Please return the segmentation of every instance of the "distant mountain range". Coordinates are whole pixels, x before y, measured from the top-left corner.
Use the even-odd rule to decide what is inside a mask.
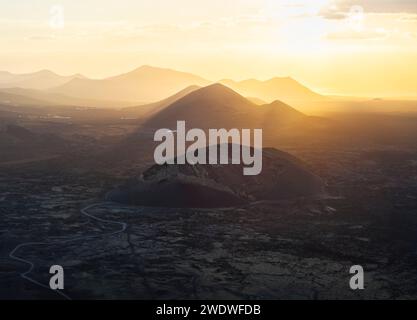
[[[246,98],[223,84],[216,83],[205,87],[189,86],[164,99],[153,103],[131,107],[120,108],[124,102],[114,102],[118,108],[110,110],[103,110],[104,106],[112,107],[112,102],[70,97],[62,94],[41,90],[16,88],[6,89],[0,89],[0,110],[5,117],[14,118],[20,114],[54,115],[69,118],[112,121],[128,120],[133,121],[139,126],[138,133],[149,135],[156,128],[168,128],[175,129],[178,120],[185,120],[187,128],[227,128],[262,128],[264,132],[264,141],[274,146],[286,137],[300,136],[304,132],[329,125],[326,120],[308,116],[289,105],[278,100],[265,104],[261,99]],[[86,108],[91,106],[99,107],[94,109]]]
[[[123,108],[121,111],[125,117],[148,117],[153,115],[157,113],[167,107],[171,104],[184,97],[190,93],[197,90],[202,87],[196,86],[190,86],[169,97],[160,101],[148,104],[137,106]]]
[[[153,116],[145,122],[144,127],[153,128],[166,128],[175,129],[177,120],[185,120],[188,128],[262,128],[265,130],[271,130],[283,125],[306,118],[306,116],[288,105],[279,101],[260,106],[250,101],[229,88],[221,84],[214,84],[192,92],[168,106]]]
[[[165,128],[175,130],[177,126],[177,121],[184,120],[186,124],[186,129],[199,128],[204,130],[211,129],[229,129],[233,128],[246,129],[253,129],[262,128],[264,146],[280,146],[285,141],[294,137],[303,139],[302,134],[307,134],[319,126],[328,126],[324,120],[308,116],[286,104],[278,101],[269,104],[257,105],[229,88],[221,84],[214,84],[193,91],[175,101],[167,106],[165,105],[142,122],[136,131],[121,141],[103,157],[128,165],[140,157],[145,157],[153,162],[153,151],[157,144],[152,139],[156,129]]]
[[[19,104],[23,102],[28,104],[63,105],[76,105],[94,107],[106,107],[119,108],[143,104],[148,109],[153,105],[178,94],[187,87],[205,87],[213,82],[193,74],[149,66],[142,66],[130,72],[115,76],[96,80],[87,78],[82,75],[62,76],[47,70],[24,74],[14,74],[0,70],[0,87],[1,91],[0,102],[7,101],[11,104]],[[231,80],[221,80],[220,83],[247,97],[250,101],[260,105],[277,100],[298,107],[303,107],[306,102],[310,103],[324,100],[327,98],[312,91],[291,78],[274,78],[267,81],[261,81],[252,79],[238,82]],[[10,94],[4,98],[4,93]],[[9,96],[14,93],[17,97]]]
[[[15,74],[5,71],[0,71],[0,88],[15,88],[13,87],[32,89],[39,89],[41,90],[62,85],[72,80],[77,79],[82,79],[86,78],[81,74],[77,74],[69,76],[62,76],[48,70],[43,70],[36,72],[32,73],[20,74]]]
[[[276,77],[266,81],[261,81],[253,79],[238,82],[228,79],[222,80],[219,82],[245,96],[255,97],[268,102],[279,100],[289,104],[295,104],[306,101],[317,101],[324,100],[325,97],[314,92],[290,77]]]
[[[186,87],[195,85],[200,86],[208,85],[210,82],[198,76],[188,73],[180,72],[168,69],[157,68],[148,66],[143,66],[128,73],[101,80],[81,79],[75,79],[61,86],[51,89],[51,92],[64,94],[70,96],[89,99],[129,101],[136,101],[144,103],[148,103],[161,100],[175,94]]]

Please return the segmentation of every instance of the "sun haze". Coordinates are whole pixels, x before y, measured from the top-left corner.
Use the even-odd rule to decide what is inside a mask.
[[[80,72],[88,77],[101,78],[127,72],[141,65],[152,65],[190,72],[212,81],[228,78],[239,80],[250,78],[266,80],[276,76],[290,76],[318,92],[325,94],[383,97],[416,97],[417,69],[417,2],[406,0],[369,1],[337,0],[240,0],[226,2],[222,0],[203,1],[187,0],[172,1],[168,0],[141,1],[131,0],[87,0],[83,1],[19,0],[21,1],[2,1],[0,15],[1,34],[0,69],[18,73],[30,72],[47,69],[66,75]]]

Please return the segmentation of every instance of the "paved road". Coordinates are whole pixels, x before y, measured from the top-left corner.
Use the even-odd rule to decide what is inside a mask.
[[[88,213],[89,210],[96,207],[104,205],[109,204],[109,202],[102,202],[89,205],[85,207],[80,210],[81,214],[91,219],[104,223],[112,224],[120,226],[117,230],[109,233],[105,233],[98,235],[67,238],[63,240],[56,241],[32,242],[28,242],[22,243],[18,245],[10,252],[9,257],[14,260],[21,262],[27,265],[29,267],[22,273],[20,273],[20,277],[38,286],[46,289],[51,290],[49,286],[38,281],[34,279],[29,276],[35,267],[35,263],[29,260],[23,258],[17,255],[19,250],[25,247],[41,246],[45,246],[70,243],[71,242],[84,240],[101,237],[108,237],[116,235],[125,232],[127,228],[127,223],[123,222],[109,220],[100,218]],[[61,290],[52,290],[61,296],[66,299],[71,300],[71,298]]]

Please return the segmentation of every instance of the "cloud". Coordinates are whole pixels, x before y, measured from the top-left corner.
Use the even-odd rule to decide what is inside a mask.
[[[346,18],[347,16],[348,15],[344,12],[336,11],[327,9],[319,12],[319,16],[329,20],[342,20]]]
[[[351,30],[353,31],[347,31],[333,32],[326,34],[325,39],[330,40],[367,40],[382,39],[387,37],[389,35],[383,30],[367,31],[359,32],[355,31]]]
[[[358,1],[352,0],[341,0],[346,7],[350,7],[354,5],[359,5],[363,7],[366,12],[373,13],[417,13],[417,1],[413,0],[362,0]]]
[[[400,17],[400,20],[404,21],[417,22],[417,14],[405,14]]]
[[[47,40],[55,40],[57,37],[54,35],[32,35],[34,36],[29,36],[24,39],[29,40],[38,40],[42,41]]]
[[[321,9],[318,15],[326,19],[332,20],[337,19],[344,19],[348,17],[357,10],[361,10],[365,13],[400,13],[417,14],[417,0],[334,0]]]

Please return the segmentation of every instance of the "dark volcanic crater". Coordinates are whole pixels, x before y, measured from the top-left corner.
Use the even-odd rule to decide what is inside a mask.
[[[169,164],[152,166],[138,177],[130,180],[125,184],[108,193],[107,199],[113,201],[121,203],[145,206],[180,208],[205,208],[228,207],[245,204],[257,201],[276,201],[292,199],[303,197],[319,197],[325,194],[324,183],[321,178],[312,173],[302,161],[287,153],[271,148],[263,148],[262,172],[256,176],[245,176],[243,172],[244,164],[210,165],[200,164],[192,165]],[[229,149],[229,162],[231,154]]]

